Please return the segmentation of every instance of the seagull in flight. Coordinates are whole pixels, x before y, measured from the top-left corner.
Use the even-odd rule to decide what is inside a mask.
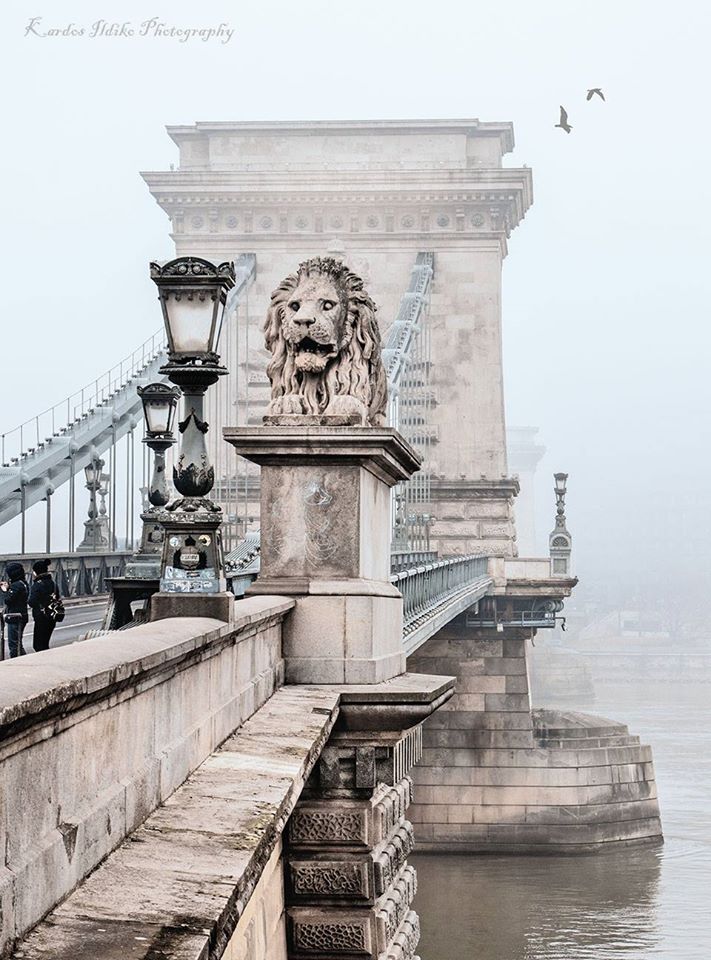
[[[594,95],[597,95],[601,100],[605,101],[605,97],[601,89],[602,88],[592,88],[587,91],[586,101],[590,101]]]
[[[568,122],[568,116],[567,112],[561,104],[560,109],[560,118],[559,123],[555,124],[555,126],[565,130],[566,133],[570,133],[572,126]]]

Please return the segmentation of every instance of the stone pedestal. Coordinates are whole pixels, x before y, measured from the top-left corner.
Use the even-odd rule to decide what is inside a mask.
[[[241,456],[261,466],[261,573],[248,593],[293,595],[298,603],[284,626],[284,650],[287,683],[376,683],[404,673],[405,661],[402,643],[402,598],[389,580],[391,513],[390,488],[399,481],[408,479],[421,465],[416,453],[393,428],[357,427],[339,417],[267,418],[265,426],[226,428],[223,434]]]
[[[413,828],[405,816],[413,794],[409,772],[422,754],[422,729],[419,721],[451,695],[450,679],[440,686],[434,678],[421,677],[423,697],[419,703],[405,702],[403,695],[416,678],[404,677],[387,691],[353,704],[343,694],[337,725],[289,821],[285,851],[285,892],[287,919],[287,946],[289,960],[333,960],[337,958],[414,958],[419,936],[419,921],[411,906],[416,890],[416,872],[406,861],[413,846]]]
[[[150,509],[140,514],[143,526],[140,546],[138,551],[126,564],[125,576],[129,578],[159,580],[161,573],[161,559],[165,537],[164,529],[158,519],[155,509]]]

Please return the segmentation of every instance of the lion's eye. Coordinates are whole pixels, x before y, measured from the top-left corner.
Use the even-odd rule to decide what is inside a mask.
[[[334,301],[326,300],[324,301],[323,302],[323,310],[326,311],[332,310],[335,305]]]
[[[289,303],[289,307],[293,312],[297,312],[300,308],[300,302],[296,301],[293,301]]]

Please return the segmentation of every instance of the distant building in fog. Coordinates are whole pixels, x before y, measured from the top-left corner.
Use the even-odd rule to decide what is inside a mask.
[[[507,443],[509,468],[512,474],[517,474],[520,482],[520,491],[515,502],[515,514],[519,557],[536,556],[538,552],[536,548],[535,507],[535,474],[537,466],[546,451],[544,446],[536,442],[538,431],[537,427],[524,426],[507,428]]]

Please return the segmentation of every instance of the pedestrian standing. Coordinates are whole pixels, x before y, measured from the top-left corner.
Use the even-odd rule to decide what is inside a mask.
[[[50,606],[57,593],[57,587],[49,571],[50,559],[37,560],[33,565],[33,581],[29,595],[29,605],[32,611],[34,621],[33,646],[36,652],[48,650],[51,636],[55,626],[56,620],[50,613]]]
[[[0,589],[5,595],[4,619],[7,626],[8,644],[11,659],[26,654],[22,642],[23,631],[28,621],[28,588],[22,563],[12,562],[6,566],[7,580],[0,583]]]

